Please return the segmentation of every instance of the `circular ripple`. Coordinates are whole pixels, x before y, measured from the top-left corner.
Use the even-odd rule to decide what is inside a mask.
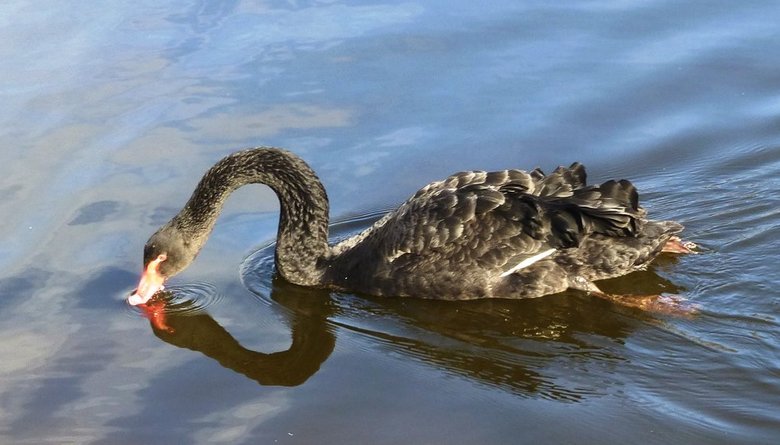
[[[271,297],[273,277],[275,273],[275,263],[274,256],[275,242],[261,248],[250,255],[242,262],[240,274],[244,285],[248,289],[265,304],[271,304]]]
[[[166,286],[164,291],[157,293],[146,305],[162,304],[164,312],[168,314],[185,315],[192,315],[205,312],[210,307],[222,300],[223,296],[216,291],[216,287],[210,283],[204,282],[189,283]],[[138,315],[143,313],[142,309],[138,306],[133,306],[127,303],[126,306],[131,314]]]
[[[240,275],[245,286],[261,301],[266,304],[271,304],[272,283],[275,272],[275,241],[261,247],[250,255],[242,262]],[[388,212],[380,211],[350,217],[333,223],[329,227],[332,242],[339,242],[366,229]]]

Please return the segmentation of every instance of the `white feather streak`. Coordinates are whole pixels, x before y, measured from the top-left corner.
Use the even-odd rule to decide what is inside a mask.
[[[516,272],[533,264],[553,254],[557,249],[549,249],[547,250],[525,259],[510,269],[500,275],[500,277],[504,277],[511,274]]]

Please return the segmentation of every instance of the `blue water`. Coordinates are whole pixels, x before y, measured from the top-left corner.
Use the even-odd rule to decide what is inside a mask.
[[[640,443],[775,444],[780,436],[780,299],[777,267],[780,253],[780,6],[774,2],[515,2],[240,2],[108,1],[100,3],[7,0],[0,5],[0,320],[0,442],[17,444],[254,443]],[[578,160],[587,165],[591,181],[630,177],[652,217],[682,221],[686,237],[702,246],[700,255],[663,259],[649,270],[601,284],[617,293],[676,293],[702,308],[692,318],[647,314],[571,291],[531,301],[440,302],[386,299],[299,289],[273,279],[268,245],[275,237],[278,203],[268,188],[249,186],[232,196],[210,240],[194,264],[172,282],[180,312],[169,314],[174,334],[156,329],[123,299],[137,283],[144,241],[183,205],[201,174],[226,153],[256,145],[285,146],[314,167],[328,190],[336,237],[355,232],[427,183],[463,169],[545,168]],[[191,294],[200,307],[186,307]]]

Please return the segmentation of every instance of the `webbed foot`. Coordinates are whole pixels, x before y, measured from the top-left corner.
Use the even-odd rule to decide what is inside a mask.
[[[691,303],[683,297],[676,295],[665,295],[661,294],[653,295],[621,295],[609,294],[601,292],[591,292],[591,294],[600,298],[605,299],[622,306],[629,307],[660,314],[689,317],[696,315],[699,311],[699,307],[695,304]]]
[[[665,244],[663,248],[662,247],[662,252],[668,253],[687,254],[694,254],[698,253],[694,250],[698,247],[695,243],[688,241],[682,241],[682,239],[676,236],[672,236]]]

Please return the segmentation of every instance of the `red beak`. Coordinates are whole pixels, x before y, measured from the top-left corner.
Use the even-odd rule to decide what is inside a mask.
[[[165,278],[159,273],[158,269],[161,262],[165,260],[165,256],[160,256],[148,264],[146,269],[142,275],[138,287],[134,293],[128,297],[128,304],[135,305],[144,304],[150,300],[155,293],[163,289],[163,285]]]

